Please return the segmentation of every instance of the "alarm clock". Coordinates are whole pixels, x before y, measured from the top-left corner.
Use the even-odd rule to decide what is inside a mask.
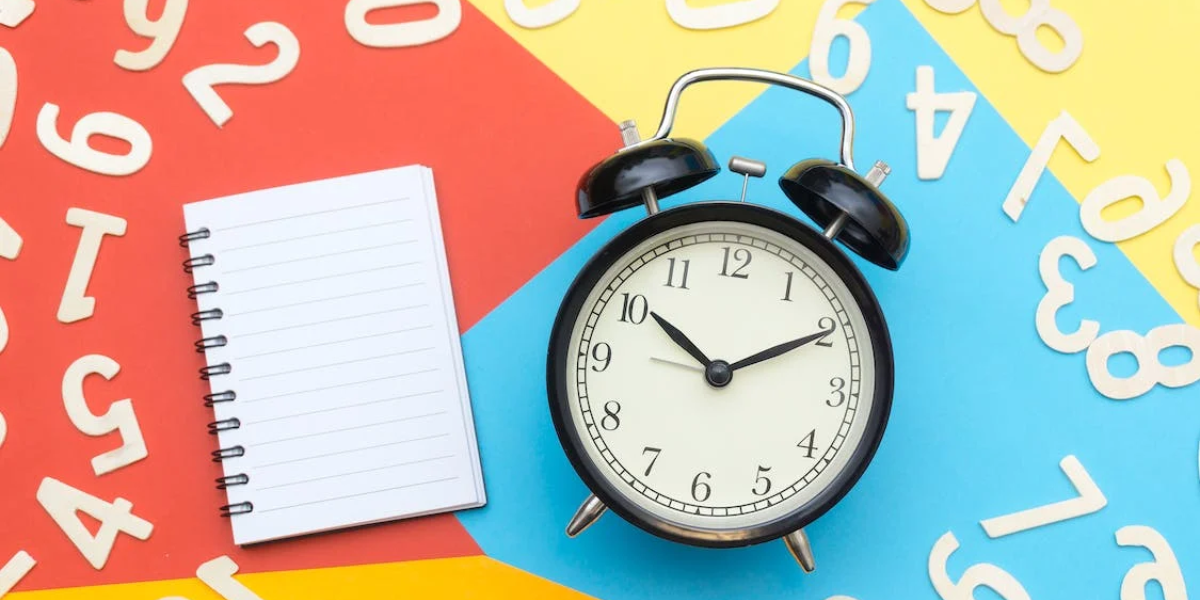
[[[744,68],[711,68],[685,73],[670,89],[660,126],[652,138],[640,140],[633,122],[622,123],[623,148],[591,168],[579,181],[576,199],[579,218],[592,218],[643,204],[650,214],[610,240],[581,270],[564,297],[551,333],[547,365],[549,407],[559,440],[574,470],[592,492],[568,524],[566,535],[576,537],[609,509],[643,530],[671,541],[707,547],[737,547],[781,539],[806,573],[815,569],[814,553],[803,529],[842,499],[865,471],[883,436],[892,401],[894,365],[889,333],[881,306],[860,271],[835,241],[884,269],[898,270],[909,248],[908,223],[878,188],[890,170],[880,161],[863,177],[852,166],[854,117],[846,99],[823,85],[787,74]],[[810,94],[836,107],[843,123],[839,162],[814,158],[795,163],[778,180],[784,194],[823,231],[818,231],[792,215],[745,201],[748,179],[765,175],[765,164],[735,156],[728,166],[744,177],[740,201],[701,201],[659,211],[658,200],[706,181],[721,171],[713,154],[698,140],[669,137],[682,92],[692,83],[729,79],[770,84]]]

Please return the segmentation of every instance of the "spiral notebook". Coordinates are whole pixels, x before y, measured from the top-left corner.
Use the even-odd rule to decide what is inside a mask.
[[[189,293],[199,307],[193,318],[203,334],[196,347],[207,359],[201,374],[212,390],[204,399],[215,414],[209,429],[220,442],[212,457],[223,466],[224,476],[217,482],[229,501],[219,509],[231,518],[234,542],[241,545],[484,505],[486,499],[431,169],[416,165],[262,190],[184,205],[187,233],[180,238],[191,254],[184,267],[195,279]]]

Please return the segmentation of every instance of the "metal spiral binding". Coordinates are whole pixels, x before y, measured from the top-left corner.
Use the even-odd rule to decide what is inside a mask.
[[[240,485],[247,485],[249,482],[249,477],[245,474],[236,474],[236,475],[221,477],[215,480],[217,489],[221,490]]]
[[[183,261],[183,268],[186,273],[193,273],[194,269],[215,264],[215,257],[211,254],[205,254],[197,257],[193,257]]]
[[[245,456],[245,448],[240,445],[236,445],[229,448],[223,448],[212,452],[213,462],[222,462],[228,459]]]
[[[201,228],[194,232],[189,232],[183,235],[179,236],[180,247],[188,247],[190,242],[200,239],[206,239],[211,237],[211,231],[207,228]]]
[[[213,377],[228,374],[232,371],[232,367],[230,363],[220,363],[215,365],[210,365],[199,369],[201,379],[208,381]]]
[[[200,295],[208,293],[214,293],[218,291],[219,285],[215,282],[210,281],[205,283],[191,286],[187,290],[189,299],[196,299]]]
[[[204,395],[204,405],[207,407],[212,407],[219,403],[230,402],[236,400],[236,392],[229,390],[218,393],[212,393]]]
[[[192,323],[194,325],[200,325],[203,321],[214,320],[219,320],[223,318],[223,310],[219,309],[214,309],[196,312],[191,315]]]
[[[194,343],[197,353],[205,353],[209,348],[222,347],[228,345],[228,338],[222,334],[214,337],[203,338]]]
[[[250,502],[241,502],[220,507],[221,517],[229,517],[253,512],[253,504]]]
[[[241,424],[240,420],[236,418],[215,421],[208,424],[208,430],[210,435],[215,435],[221,432],[240,428]]]

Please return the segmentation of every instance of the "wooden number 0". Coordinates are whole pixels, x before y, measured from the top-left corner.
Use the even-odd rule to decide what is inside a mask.
[[[350,0],[346,6],[344,16],[345,25],[350,35],[361,44],[370,47],[387,48],[415,46],[430,43],[444,38],[457,29],[461,22],[462,9],[460,0]],[[439,13],[431,19],[415,22],[376,25],[367,23],[365,14],[377,9],[410,5],[416,4],[436,4]]]
[[[264,84],[277,81],[288,75],[297,65],[300,54],[300,45],[294,34],[284,25],[273,22],[263,22],[250,26],[243,35],[257,48],[270,42],[278,47],[278,55],[273,61],[264,65],[251,66],[232,64],[216,64],[200,67],[183,76],[183,84],[203,110],[218,127],[223,126],[233,115],[233,111],[213,89],[215,85],[234,83],[245,84]]]

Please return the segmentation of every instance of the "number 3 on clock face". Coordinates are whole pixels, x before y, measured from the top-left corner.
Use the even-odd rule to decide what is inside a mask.
[[[794,219],[752,204],[707,203],[676,208],[644,220],[613,240],[579,275],[559,313],[551,343],[550,401],[559,437],[577,471],[603,503],[640,527],[669,539],[706,546],[737,546],[774,539],[803,527],[842,497],[866,467],[881,437],[892,392],[892,357],[886,326],[876,300],[853,265],[832,244]]]

